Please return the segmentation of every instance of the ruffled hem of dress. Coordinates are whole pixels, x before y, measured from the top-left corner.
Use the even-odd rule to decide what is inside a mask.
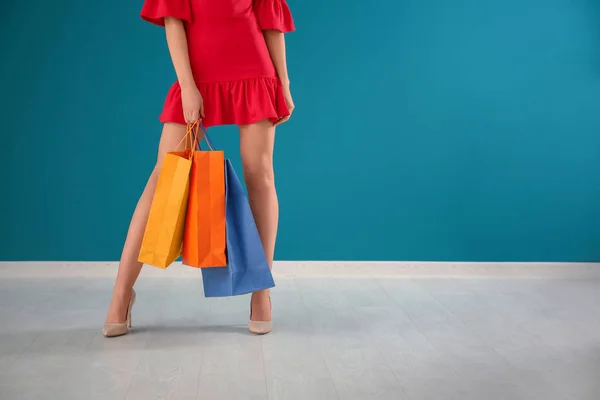
[[[220,82],[206,82],[196,83],[204,101],[204,110],[205,116],[202,120],[205,127],[221,125],[242,125],[251,124],[266,119],[274,123],[280,119],[290,114],[286,104],[281,83],[278,78],[261,77],[248,79]],[[169,89],[162,113],[159,118],[162,123],[170,122],[185,124],[181,100],[181,88],[177,82]]]

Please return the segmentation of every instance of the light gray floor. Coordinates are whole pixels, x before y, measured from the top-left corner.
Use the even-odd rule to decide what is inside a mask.
[[[600,400],[600,280],[384,279],[358,278],[279,278],[273,296],[275,332],[262,338],[247,334],[248,297],[228,299],[203,299],[200,280],[144,278],[137,284],[138,300],[133,315],[134,333],[117,339],[104,339],[100,332],[113,281],[97,277],[93,279],[5,279],[0,282],[0,399],[83,399],[196,399],[217,400],[274,399],[295,400],[341,399],[480,400],[555,399]]]

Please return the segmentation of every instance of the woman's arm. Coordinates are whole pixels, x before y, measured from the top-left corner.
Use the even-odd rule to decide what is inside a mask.
[[[269,52],[277,74],[283,85],[284,96],[285,96],[287,106],[291,114],[295,106],[294,105],[290,89],[290,82],[288,74],[286,56],[286,48],[284,34],[278,30],[264,30],[263,33]],[[288,120],[290,116],[286,116],[277,122],[276,126]]]
[[[284,86],[289,85],[289,81],[286,58],[286,48],[284,34],[277,30],[265,30],[263,33],[269,52],[277,73]]]
[[[183,22],[179,19],[171,17],[164,18],[167,42],[173,65],[181,88],[184,117],[187,123],[190,124],[204,117],[203,100],[195,83],[192,71],[189,57],[187,39]]]
[[[182,87],[194,84],[194,81],[190,63],[186,36],[183,22],[179,19],[171,17],[165,17],[165,26],[167,42],[172,61],[180,86]]]

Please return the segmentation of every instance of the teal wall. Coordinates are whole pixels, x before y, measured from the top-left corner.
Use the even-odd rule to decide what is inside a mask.
[[[290,70],[297,109],[291,122],[280,129],[276,149],[276,167],[281,204],[281,227],[276,258],[309,260],[600,261],[600,0],[343,0],[289,0],[299,31],[288,36]],[[174,78],[162,30],[138,19],[142,1],[62,1],[22,0],[3,5],[2,58],[0,64],[2,155],[0,162],[2,182],[0,260],[118,260],[131,213],[152,167],[161,127],[157,119],[167,90]],[[214,139],[240,166],[235,127],[213,128]]]

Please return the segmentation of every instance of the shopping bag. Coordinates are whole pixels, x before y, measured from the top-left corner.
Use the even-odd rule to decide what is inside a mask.
[[[240,181],[236,174],[230,161],[228,158],[225,162],[226,215],[227,267],[218,268],[208,268],[202,269],[204,291],[205,297],[219,297],[241,295],[265,289],[271,288],[275,286],[249,204]],[[210,139],[205,133],[206,140],[210,143]]]
[[[199,144],[198,128],[196,124],[194,135],[197,145],[193,152],[187,212],[183,241],[182,256],[182,264],[197,268],[222,267],[227,266],[226,253],[226,213],[224,151],[214,151],[209,141],[209,151],[201,151]]]
[[[159,174],[138,258],[139,262],[165,269],[180,256],[182,244],[189,188],[189,179],[192,163],[190,150],[183,152],[171,152],[166,154]],[[189,127],[184,140],[192,140],[191,131]]]

